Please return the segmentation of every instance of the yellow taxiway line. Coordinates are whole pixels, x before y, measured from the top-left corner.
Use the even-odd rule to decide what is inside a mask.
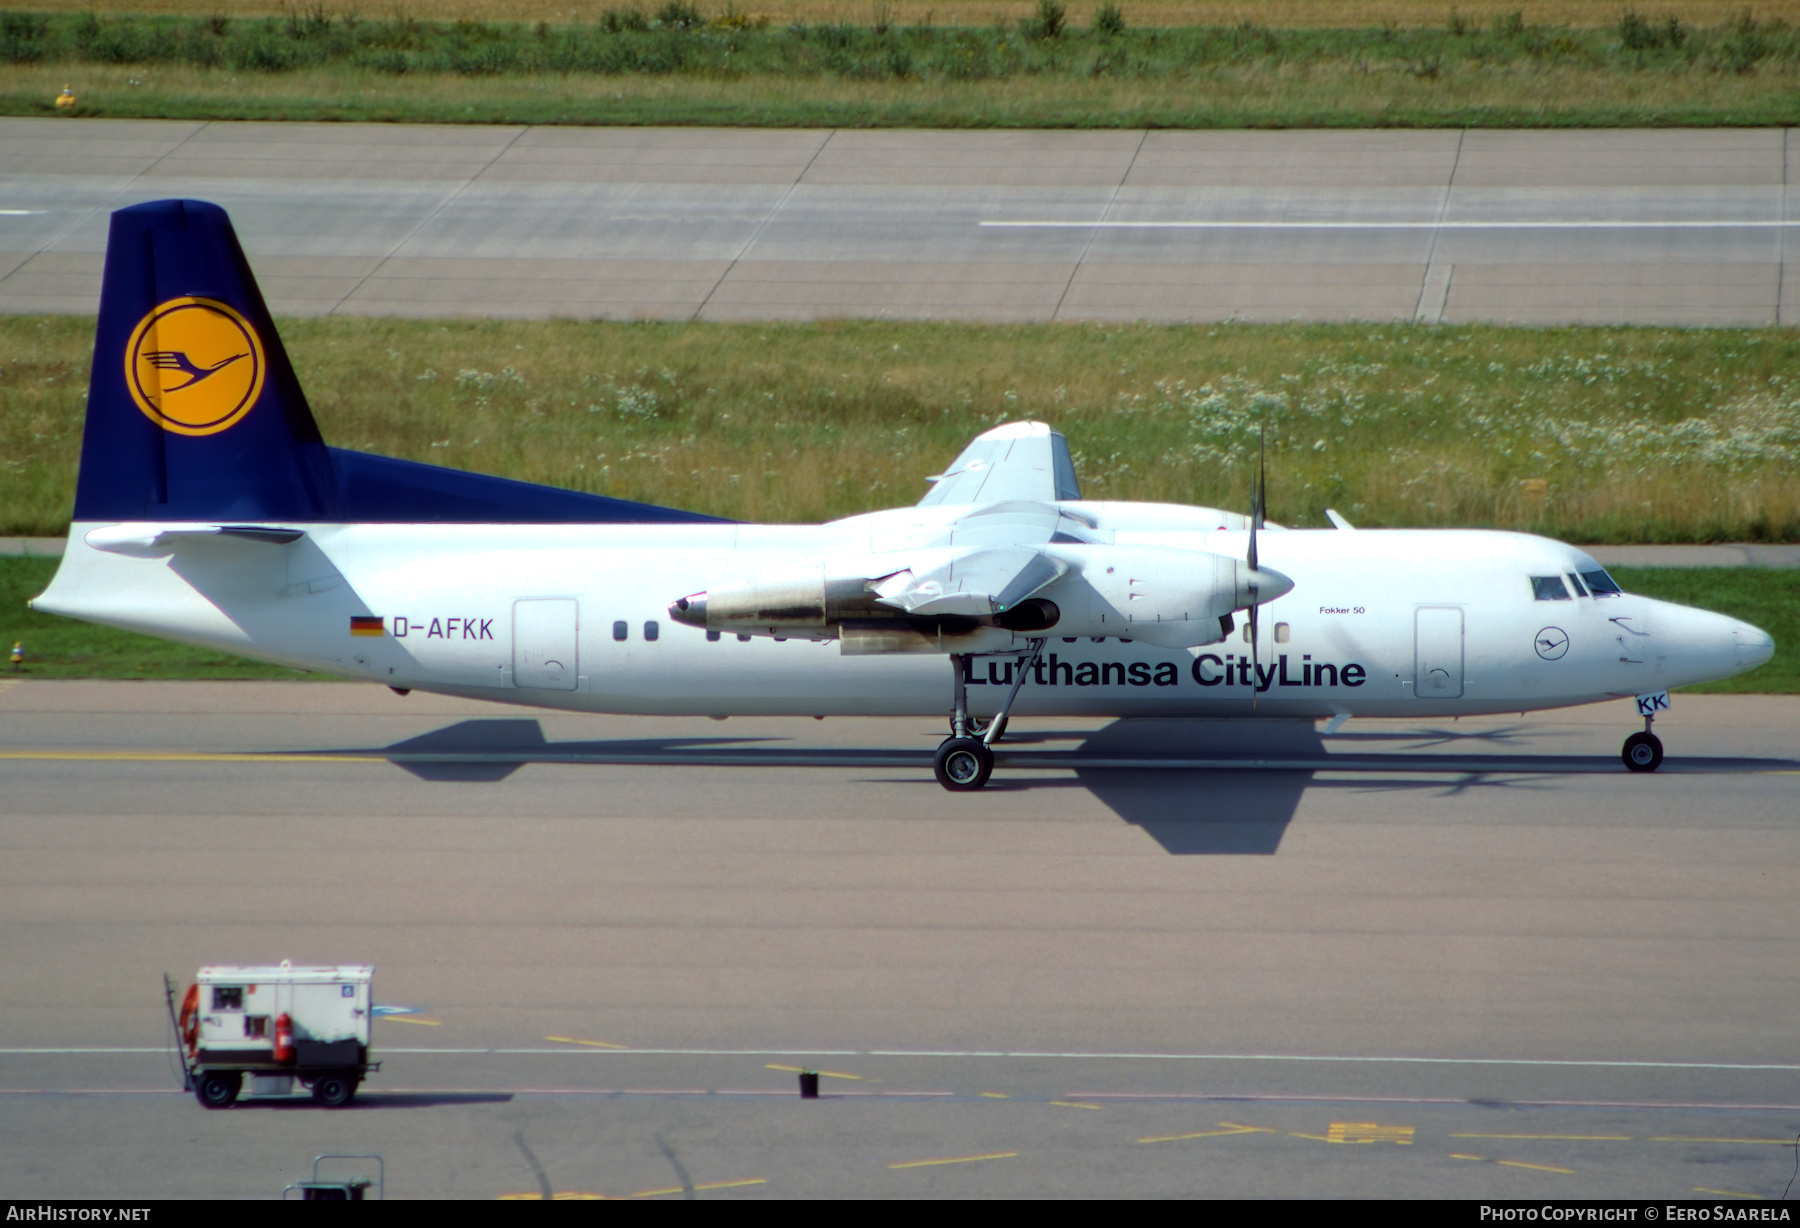
[[[1007,1158],[1016,1158],[1019,1153],[1010,1151],[1009,1152],[987,1153],[961,1157],[934,1158],[921,1160],[889,1163],[888,1167],[893,1170],[908,1169],[925,1167],[979,1162]]]
[[[822,1077],[826,1077],[856,1081],[864,1081],[864,1076],[847,1073],[818,1070],[813,1072]],[[807,1068],[778,1064],[766,1064],[765,1069],[793,1073],[805,1073]]]
[[[13,761],[184,762],[262,762],[383,763],[389,761],[387,756],[373,755],[335,755],[304,753],[147,751],[8,750],[0,752],[0,760]]]
[[[696,1192],[722,1189],[746,1187],[766,1184],[766,1178],[754,1178],[720,1182],[696,1183],[691,1188]],[[687,1192],[686,1187],[676,1186],[635,1192],[629,1196],[635,1198],[649,1198],[680,1194]]]
[[[629,1046],[616,1043],[597,1040],[573,1038],[562,1036],[545,1036],[546,1041],[614,1050],[628,1050]]]

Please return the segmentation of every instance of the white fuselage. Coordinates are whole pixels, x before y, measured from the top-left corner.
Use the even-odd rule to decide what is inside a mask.
[[[371,682],[492,700],[606,713],[943,716],[951,705],[953,667],[942,655],[841,655],[837,642],[719,636],[670,619],[674,598],[809,562],[883,555],[959,509],[901,509],[820,525],[305,525],[305,536],[287,545],[217,536],[132,552],[97,549],[85,539],[101,525],[76,524],[56,579],[35,609]],[[1045,632],[1049,642],[1017,700],[1017,714],[1104,716],[1443,716],[1552,708],[1647,693],[1731,675],[1768,660],[1773,644],[1764,632],[1724,616],[1631,595],[1538,600],[1529,578],[1599,570],[1580,549],[1530,535],[1457,530],[1285,530],[1259,534],[1260,563],[1294,580],[1292,591],[1261,608],[1259,644],[1248,643],[1244,616],[1222,642],[1190,650]],[[1243,558],[1247,534],[1216,528],[1217,513],[1168,505],[1069,503],[1113,543],[1197,550]],[[976,717],[991,715],[1006,698],[1013,654],[968,657],[969,707]]]

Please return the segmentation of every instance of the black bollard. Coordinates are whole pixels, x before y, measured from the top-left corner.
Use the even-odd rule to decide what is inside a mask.
[[[819,1075],[817,1071],[804,1070],[799,1073],[800,1095],[802,1099],[818,1099]]]

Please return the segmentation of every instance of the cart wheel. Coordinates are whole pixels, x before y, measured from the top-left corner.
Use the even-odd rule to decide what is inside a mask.
[[[239,1096],[242,1086],[242,1073],[237,1071],[208,1071],[200,1076],[195,1086],[196,1096],[200,1104],[209,1109],[223,1109],[231,1106]]]
[[[325,1107],[341,1107],[348,1104],[355,1095],[357,1080],[352,1074],[330,1073],[319,1076],[314,1082],[312,1089],[312,1095],[315,1102]]]

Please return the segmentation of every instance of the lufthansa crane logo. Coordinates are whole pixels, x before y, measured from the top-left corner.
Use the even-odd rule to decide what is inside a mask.
[[[1565,655],[1569,647],[1569,636],[1559,627],[1549,626],[1540,630],[1535,637],[1534,646],[1538,655],[1545,660],[1557,660]]]
[[[153,421],[172,433],[201,436],[222,432],[243,418],[255,405],[265,380],[266,362],[262,343],[254,328],[240,313],[217,299],[182,297],[162,302],[142,319],[131,334],[124,360],[127,385],[138,408]]]

